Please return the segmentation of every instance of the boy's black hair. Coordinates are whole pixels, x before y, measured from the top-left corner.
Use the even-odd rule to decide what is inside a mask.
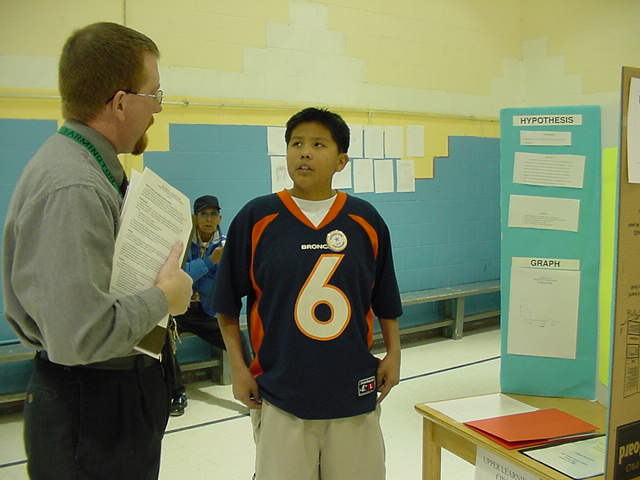
[[[326,127],[331,132],[333,139],[336,143],[338,148],[338,153],[347,153],[349,147],[350,137],[350,131],[348,126],[341,116],[326,109],[322,109],[313,107],[309,107],[300,111],[295,114],[288,120],[286,126],[285,139],[288,146],[292,132],[300,123],[316,122]]]

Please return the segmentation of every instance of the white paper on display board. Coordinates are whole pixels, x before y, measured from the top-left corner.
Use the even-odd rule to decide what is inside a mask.
[[[349,124],[350,132],[350,142],[348,152],[348,156],[353,159],[358,158],[364,158],[363,147],[363,139],[364,131],[363,126],[359,125],[355,125]]]
[[[568,131],[562,131],[522,130],[520,132],[520,144],[526,146],[572,146],[572,134]]]
[[[404,144],[403,127],[399,126],[384,126],[384,158],[401,158],[404,154]]]
[[[551,230],[560,230],[577,232],[579,223],[580,199],[573,199],[520,195],[510,195],[509,204],[508,226],[514,228],[531,228]]]
[[[478,446],[477,448],[474,480],[542,480],[538,476],[533,474],[510,462],[505,458],[488,450]]]
[[[580,286],[580,260],[525,257],[514,257],[512,261],[508,321],[508,342],[507,350],[508,354],[571,359],[576,359],[578,319]]]
[[[334,174],[332,182],[332,189],[348,189],[352,188],[352,179],[351,175],[352,171],[352,161],[348,161],[343,170]]]
[[[627,153],[628,179],[629,183],[640,183],[640,78],[631,77],[629,96],[627,109]]]
[[[271,173],[272,193],[278,192],[284,189],[289,189],[293,187],[293,182],[289,176],[287,168],[286,157],[282,156],[270,156],[271,168]]]
[[[424,126],[420,125],[407,125],[407,136],[406,140],[407,144],[407,156],[414,157],[424,157],[425,153],[424,138]]]
[[[370,159],[357,159],[353,161],[353,183],[354,193],[358,193],[373,192],[374,190],[373,161]]]
[[[275,155],[279,156],[282,155],[286,156],[287,152],[287,147],[285,139],[285,135],[286,127],[267,127],[268,155]]]
[[[413,159],[402,159],[397,161],[396,165],[397,179],[397,185],[396,192],[415,192],[415,165]]]
[[[583,188],[584,174],[586,157],[584,155],[564,154],[543,154],[523,152],[515,152],[514,165],[513,182],[517,183],[544,186],[553,186],[575,188]]]
[[[375,190],[376,193],[389,193],[394,191],[393,160],[374,160],[374,168]]]
[[[384,158],[384,131],[382,126],[366,126],[364,129],[364,155],[368,158]]]

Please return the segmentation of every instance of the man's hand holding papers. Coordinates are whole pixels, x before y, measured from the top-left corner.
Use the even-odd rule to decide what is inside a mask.
[[[187,310],[192,292],[192,279],[180,266],[180,262],[183,250],[183,244],[177,243],[172,249],[167,260],[158,273],[155,285],[162,290],[167,300],[169,313],[174,316],[182,314]]]

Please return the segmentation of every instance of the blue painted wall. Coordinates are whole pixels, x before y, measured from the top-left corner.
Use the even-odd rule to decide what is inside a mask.
[[[46,139],[56,131],[58,122],[51,120],[34,120],[0,119],[0,225],[4,225],[10,199],[20,175],[26,164]],[[17,338],[9,327],[3,316],[4,309],[2,297],[0,295],[0,345],[5,340]],[[2,274],[0,275],[0,290],[3,282]],[[0,258],[2,258],[2,246],[0,242]]]
[[[416,179],[416,191],[411,193],[357,194],[373,204],[385,219],[390,228],[397,275],[401,291],[410,291],[499,278],[500,225],[499,218],[499,139],[464,137],[449,137],[449,156],[435,159],[435,179]],[[223,210],[222,228],[226,230],[232,218],[249,199],[271,192],[269,157],[267,153],[267,128],[262,126],[215,125],[188,125],[176,124],[170,126],[170,152],[146,152],[144,163],[193,200],[202,194],[214,194],[219,197]],[[56,130],[56,121],[16,120],[0,120],[0,207],[0,216],[3,225],[9,199],[22,168],[45,139]],[[441,320],[441,304],[426,304],[406,308],[400,326],[405,327]],[[23,365],[0,366],[0,393],[22,389],[28,372]],[[499,308],[499,294],[490,294],[466,299],[466,313]],[[207,350],[199,338],[190,338],[178,348],[182,361],[199,359]],[[15,339],[15,335],[4,320],[0,320],[0,342]]]

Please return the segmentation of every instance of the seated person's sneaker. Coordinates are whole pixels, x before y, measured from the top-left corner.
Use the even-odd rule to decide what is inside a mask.
[[[186,393],[182,393],[171,400],[170,409],[170,416],[180,416],[184,414],[184,411],[187,406],[188,402],[187,398]]]

